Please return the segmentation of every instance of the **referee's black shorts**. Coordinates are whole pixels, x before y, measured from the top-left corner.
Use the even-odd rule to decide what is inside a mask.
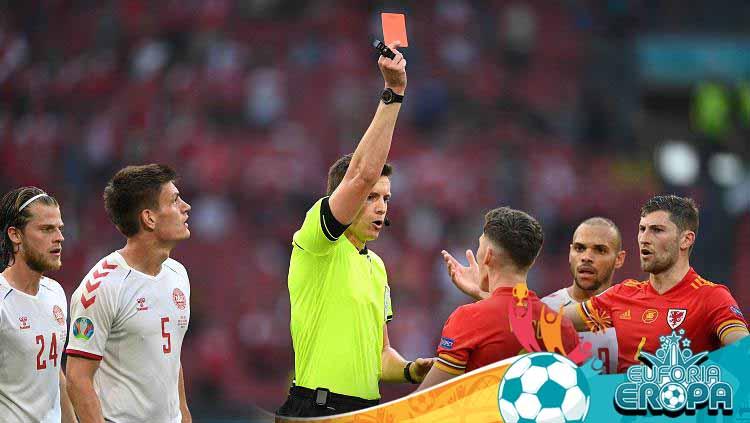
[[[292,386],[289,391],[289,395],[285,403],[277,410],[276,415],[284,417],[316,417],[327,416],[355,411],[375,406],[379,404],[379,400],[368,400],[357,397],[349,396],[330,392],[326,389],[319,388],[315,390],[297,386]]]

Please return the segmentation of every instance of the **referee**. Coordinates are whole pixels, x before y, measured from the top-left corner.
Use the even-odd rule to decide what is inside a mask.
[[[396,49],[400,43],[395,42],[388,46],[396,53],[393,60],[380,56],[378,64],[385,81],[385,88],[373,120],[353,154],[342,157],[329,170],[326,196],[319,200],[310,208],[300,229],[294,234],[288,279],[291,307],[291,332],[295,356],[295,380],[286,401],[277,412],[278,416],[299,417],[325,416],[353,411],[377,405],[380,400],[378,381],[419,383],[432,365],[433,359],[418,359],[414,362],[406,362],[389,344],[386,324],[393,316],[385,267],[380,257],[366,247],[366,241],[377,239],[382,228],[388,224],[386,215],[390,194],[390,176],[393,168],[386,162],[396,121],[407,83],[406,61]]]

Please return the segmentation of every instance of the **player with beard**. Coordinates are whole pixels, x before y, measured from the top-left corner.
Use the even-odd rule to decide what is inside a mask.
[[[524,308],[531,316],[532,325],[538,328],[543,311],[545,320],[552,321],[557,319],[555,312],[545,312],[545,307],[535,293],[526,286],[528,275],[542,247],[543,235],[541,226],[536,219],[524,212],[506,207],[500,207],[487,212],[476,256],[479,260],[475,260],[471,250],[467,250],[470,267],[461,266],[449,253],[442,251],[449,274],[453,280],[463,285],[477,287],[479,293],[485,293],[477,302],[459,307],[450,315],[443,328],[440,343],[437,349],[437,362],[426,376],[418,390],[425,389],[481,367],[523,353],[524,349],[513,330],[508,308]],[[564,352],[574,351],[579,342],[572,324],[566,319],[561,319],[560,328]],[[540,347],[547,349],[544,339],[540,339]],[[525,291],[526,295],[518,294]]]
[[[563,288],[544,297],[540,300],[555,310],[568,305],[585,301],[609,288],[612,284],[614,271],[623,265],[626,253],[622,248],[622,239],[618,227],[609,219],[602,217],[592,217],[581,223],[574,233],[572,243],[570,244],[569,261],[573,282],[569,287]],[[613,373],[617,369],[618,351],[616,332],[614,328],[607,328],[603,333],[579,332],[581,341],[590,343],[592,347],[592,353],[602,361],[604,373]]]
[[[644,281],[627,280],[582,303],[565,307],[565,312],[579,331],[591,330],[596,331],[611,327],[616,328],[618,343],[618,372],[624,372],[632,365],[638,364],[641,350],[653,354],[660,346],[660,337],[684,330],[684,337],[688,339],[693,352],[711,351],[748,336],[747,323],[740,309],[726,286],[705,280],[690,266],[689,257],[695,242],[699,223],[699,213],[696,203],[690,198],[668,195],[652,197],[641,209],[638,240],[642,270],[649,273],[649,279]]]
[[[573,282],[571,286],[561,289],[540,300],[555,311],[570,304],[583,302],[611,287],[614,271],[623,265],[626,253],[622,249],[622,239],[619,229],[611,220],[601,217],[592,217],[581,223],[575,231],[570,245],[569,260]],[[476,300],[480,300],[490,297],[490,293],[481,289],[476,276],[479,265],[469,249],[466,254],[469,266],[463,266],[448,253],[443,250],[443,256],[453,283],[463,292]],[[603,333],[579,332],[580,340],[591,343],[592,351],[603,363],[603,372],[612,373],[617,367],[617,340],[614,328],[607,328]]]
[[[65,388],[66,380],[61,368],[62,352],[66,341],[67,331],[66,326],[67,302],[65,294],[59,283],[43,275],[61,268],[62,236],[63,223],[58,203],[54,198],[36,187],[22,187],[5,194],[0,201],[0,270],[0,328],[0,415],[4,423],[26,422],[59,423],[71,423],[76,421]]]

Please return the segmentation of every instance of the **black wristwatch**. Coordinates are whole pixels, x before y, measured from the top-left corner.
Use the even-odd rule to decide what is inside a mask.
[[[419,383],[417,382],[411,377],[410,370],[411,365],[415,363],[412,361],[408,361],[403,370],[405,380],[411,384],[415,384]]]
[[[390,88],[387,88],[382,91],[381,98],[384,104],[399,103],[403,103],[404,96],[397,94]]]

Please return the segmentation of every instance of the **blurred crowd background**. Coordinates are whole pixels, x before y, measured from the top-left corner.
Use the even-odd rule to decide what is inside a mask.
[[[171,163],[181,174],[180,190],[191,206],[192,238],[174,251],[192,276],[192,318],[182,355],[189,400],[196,419],[249,416],[254,405],[271,411],[284,401],[292,367],[287,275],[291,236],[314,201],[324,194],[326,169],[339,156],[354,149],[374,113],[383,83],[370,42],[381,37],[379,11],[407,13],[409,85],[389,158],[396,168],[389,214],[393,223],[371,247],[386,261],[396,317],[389,327],[390,341],[405,357],[433,356],[444,320],[455,307],[468,301],[449,282],[438,252],[445,248],[463,261],[465,248],[476,249],[485,211],[503,204],[526,210],[541,221],[547,239],[528,284],[541,296],[571,283],[566,255],[576,223],[595,214],[612,218],[621,228],[629,258],[614,279],[645,278],[639,268],[636,236],[640,205],[653,194],[672,192],[695,197],[702,207],[700,232],[692,263],[706,279],[728,284],[745,312],[750,305],[750,79],[750,2],[743,0],[446,0],[410,2],[231,0],[0,0],[0,191],[27,184],[40,186],[60,199],[66,228],[62,270],[52,275],[70,295],[96,260],[124,243],[106,217],[100,196],[107,179],[123,165],[156,162]],[[405,395],[413,386],[383,386],[384,401]]]

